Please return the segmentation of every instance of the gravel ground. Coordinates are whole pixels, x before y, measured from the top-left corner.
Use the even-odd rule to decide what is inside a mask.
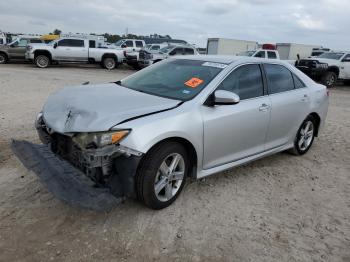
[[[70,66],[56,67],[42,70],[29,65],[12,65],[0,65],[0,261],[144,261],[155,260],[196,261],[209,260],[214,261],[350,261],[350,87],[340,86],[331,90],[331,101],[326,126],[322,134],[315,142],[312,149],[305,156],[297,157],[281,153],[199,181],[189,181],[178,200],[170,207],[160,211],[150,210],[134,200],[129,200],[108,214],[99,214],[70,207],[56,199],[40,184],[36,176],[24,168],[11,152],[9,146],[11,138],[38,141],[33,125],[33,120],[50,93],[64,86],[76,85],[86,81],[98,83],[118,80],[134,71],[124,69],[107,71],[89,66],[78,68]]]

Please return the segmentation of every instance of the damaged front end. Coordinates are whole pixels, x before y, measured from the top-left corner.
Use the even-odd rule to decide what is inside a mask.
[[[142,157],[142,153],[122,146],[118,143],[130,130],[115,131],[111,132],[87,133],[76,133],[62,134],[58,133],[46,126],[45,121],[40,113],[36,121],[36,128],[40,139],[44,145],[37,145],[24,141],[13,141],[12,148],[14,152],[25,166],[36,173],[40,179],[56,197],[72,205],[98,211],[109,211],[127,197],[135,197],[135,177],[138,165]]]

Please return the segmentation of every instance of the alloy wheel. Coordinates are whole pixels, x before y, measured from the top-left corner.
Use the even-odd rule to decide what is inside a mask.
[[[308,148],[311,144],[313,139],[314,133],[314,126],[313,122],[309,120],[310,121],[306,121],[300,130],[300,134],[298,142],[299,149],[303,151],[307,150]]]
[[[157,174],[155,178],[154,187],[155,194],[158,200],[164,202],[168,201],[174,197],[180,188],[184,178],[186,168],[184,159],[181,155],[177,153],[173,153],[166,157],[158,169]]]

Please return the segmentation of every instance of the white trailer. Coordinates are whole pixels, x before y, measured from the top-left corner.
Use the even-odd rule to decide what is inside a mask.
[[[256,50],[258,46],[258,43],[254,41],[238,40],[234,39],[216,38],[209,38],[207,41],[207,54],[210,55],[237,55],[237,54],[245,51]]]
[[[302,59],[311,56],[312,52],[314,48],[319,48],[322,46],[312,45],[299,44],[291,43],[277,43],[276,46],[280,56],[280,59],[285,60],[297,60],[299,54],[299,58]]]

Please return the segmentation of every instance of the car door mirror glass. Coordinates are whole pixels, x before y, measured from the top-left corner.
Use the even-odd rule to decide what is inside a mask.
[[[53,46],[53,48],[57,48],[58,44],[56,41]]]
[[[240,102],[240,97],[236,94],[232,92],[224,90],[216,90],[214,94],[214,105],[232,105],[236,104]]]

